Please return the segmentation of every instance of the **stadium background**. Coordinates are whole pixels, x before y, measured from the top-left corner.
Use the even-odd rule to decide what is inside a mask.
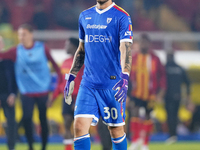
[[[112,0],[122,7],[131,15],[133,24],[134,39],[137,39],[142,32],[146,32],[151,36],[153,48],[164,64],[165,62],[165,52],[173,48],[177,51],[175,58],[180,65],[186,69],[192,83],[191,86],[191,99],[196,105],[200,105],[200,38],[200,0]],[[78,17],[81,11],[96,4],[96,0],[0,0],[0,35],[2,35],[5,41],[5,50],[18,44],[16,33],[17,27],[23,23],[29,23],[33,25],[36,30],[34,34],[35,39],[44,41],[51,48],[53,57],[59,65],[68,57],[63,50],[65,40],[71,37],[78,37]],[[50,142],[56,143],[62,142],[62,134],[64,130],[63,122],[61,114],[61,105],[62,100],[60,96],[48,111],[48,115],[51,134],[50,135]],[[179,111],[179,116],[180,122],[178,128],[179,140],[196,141],[200,140],[200,132],[199,128],[195,133],[190,133],[187,127],[191,120],[192,114],[185,107],[184,85],[183,88],[182,105]],[[156,125],[151,140],[154,141],[164,141],[167,137],[166,113],[163,105],[156,105],[154,113]],[[0,144],[6,142],[4,128],[6,128],[6,121],[1,108],[0,111]],[[40,132],[38,113],[37,109],[34,110],[35,138],[36,142],[40,140],[38,136]],[[16,119],[19,123],[22,115],[20,100],[17,100],[16,107]],[[95,128],[92,128],[93,141],[99,142],[97,133]],[[52,90],[55,86],[56,76],[52,71]],[[20,135],[24,134],[23,127],[20,130]],[[20,137],[21,141],[24,142],[26,138]]]

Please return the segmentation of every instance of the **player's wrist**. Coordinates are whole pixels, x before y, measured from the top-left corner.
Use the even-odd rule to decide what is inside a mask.
[[[120,76],[122,77],[120,78],[127,80],[128,82],[129,78],[129,73],[125,72],[121,72]]]
[[[70,74],[65,74],[65,80],[69,81],[73,81],[76,77],[76,75],[69,73]]]

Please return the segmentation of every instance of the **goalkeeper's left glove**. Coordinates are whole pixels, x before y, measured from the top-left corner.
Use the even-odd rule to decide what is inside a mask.
[[[124,102],[126,101],[128,86],[129,75],[124,73],[121,73],[121,77],[122,79],[118,82],[117,82],[113,88],[113,90],[118,90],[118,91],[114,96],[117,102],[118,101],[119,103]]]
[[[74,80],[76,76],[72,74],[66,74],[65,76],[65,80],[67,80],[66,83],[64,90],[64,94],[65,102],[69,105],[71,105],[72,100],[72,96],[71,96],[73,92],[74,88],[74,83],[75,85]]]

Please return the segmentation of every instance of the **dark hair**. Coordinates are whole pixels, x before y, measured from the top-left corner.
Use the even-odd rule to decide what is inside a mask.
[[[33,31],[33,27],[31,25],[27,24],[23,24],[21,25],[20,25],[18,29],[25,29],[32,33]]]
[[[141,36],[141,39],[147,40],[149,43],[151,41],[149,35],[145,33],[144,32]]]
[[[69,38],[70,44],[71,42],[74,46],[78,47],[79,45],[79,40],[76,38]]]

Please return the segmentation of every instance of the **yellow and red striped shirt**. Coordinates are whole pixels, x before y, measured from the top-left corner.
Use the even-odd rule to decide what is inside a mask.
[[[155,97],[155,95],[159,88],[166,88],[166,78],[164,66],[161,63],[158,57],[152,53],[147,54],[137,53],[133,55],[132,67],[130,79],[132,86],[131,96],[144,100],[153,100]]]

